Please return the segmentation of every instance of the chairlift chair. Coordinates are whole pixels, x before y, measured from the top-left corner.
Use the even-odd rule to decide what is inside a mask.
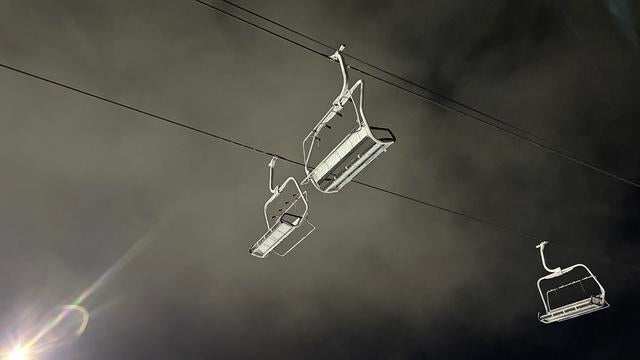
[[[564,321],[583,315],[610,307],[605,298],[605,290],[601,284],[587,266],[580,264],[573,265],[565,268],[557,267],[552,269],[547,266],[544,255],[544,249],[548,242],[544,241],[535,247],[539,249],[543,267],[550,273],[537,281],[537,286],[546,311],[543,315],[538,314],[539,320],[545,324]],[[568,304],[552,308],[549,301],[549,295],[562,289],[579,284],[582,286],[582,281],[593,279],[599,290],[597,294],[592,294],[585,298]],[[561,277],[574,270],[581,268],[586,270],[587,276],[580,276],[579,279],[568,282],[543,292],[541,285],[543,281]]]
[[[273,251],[280,256],[285,256],[312,232],[316,229],[309,221],[308,223],[308,204],[306,191],[302,191],[297,181],[294,177],[289,177],[279,186],[273,187],[273,174],[275,165],[276,157],[274,156],[269,163],[269,189],[272,195],[266,202],[264,206],[264,214],[267,227],[266,233],[249,249],[249,253],[254,256],[260,258],[264,258],[272,251],[277,248],[285,239],[293,234],[300,236],[299,240],[293,243],[293,245],[281,251]],[[293,186],[295,190],[291,199],[284,201],[285,208],[279,210],[280,215],[272,216],[272,222],[269,221],[268,209],[271,204],[282,195],[284,189],[289,186]],[[297,210],[296,205],[301,203],[304,209],[301,213]],[[306,233],[304,228],[309,229]]]
[[[359,80],[350,88],[347,67],[341,53],[346,46],[342,45],[330,58],[339,63],[343,79],[343,85],[340,93],[333,102],[331,107],[318,123],[303,141],[303,155],[307,177],[303,180],[302,185],[310,181],[318,191],[325,193],[336,193],[349,182],[360,172],[397,140],[390,129],[369,126],[363,111],[363,81]],[[357,125],[328,155],[313,168],[309,163],[310,157],[320,132],[330,121],[337,115],[341,116],[340,112],[348,101],[352,103],[355,109]],[[359,104],[357,107],[353,98],[353,94],[359,87]]]

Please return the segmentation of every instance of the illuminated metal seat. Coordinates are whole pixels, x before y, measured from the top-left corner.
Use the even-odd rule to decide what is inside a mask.
[[[330,58],[339,63],[343,79],[342,89],[329,110],[303,141],[303,153],[307,178],[303,180],[302,184],[306,184],[309,180],[315,188],[324,193],[332,193],[337,192],[349,182],[368,165],[397,140],[390,129],[369,126],[363,111],[363,80],[358,80],[350,89],[347,69],[341,54],[344,49],[344,44]],[[314,144],[320,132],[343,108],[349,100],[355,108],[357,126],[332,150],[313,168],[309,163]],[[352,95],[359,88],[359,104],[357,107]]]
[[[273,157],[269,164],[269,188],[272,195],[267,201],[264,206],[264,214],[267,227],[267,231],[249,250],[250,254],[259,258],[265,258],[270,252],[279,247],[286,238],[294,234],[300,238],[288,247],[280,246],[283,252],[274,251],[277,255],[284,256],[288,253],[311,233],[316,229],[307,219],[308,215],[308,203],[306,197],[306,192],[302,192],[296,180],[292,177],[287,178],[282,185],[275,187],[272,186],[273,180],[273,175],[276,157]],[[294,186],[295,190],[291,200],[284,201],[286,207],[278,211],[282,214],[276,216],[272,216],[272,222],[269,221],[268,210],[269,205],[281,196],[282,192],[288,186]],[[300,213],[297,208],[302,203],[303,210]]]
[[[545,241],[536,246],[540,251],[543,267],[551,273],[537,280],[537,286],[546,311],[543,315],[538,314],[539,320],[544,323],[560,322],[600,310],[610,307],[605,298],[605,290],[603,287],[587,266],[580,264],[573,265],[564,269],[559,267],[551,269],[547,266],[544,255],[544,247],[549,243]],[[549,295],[570,287],[580,285],[584,293],[583,281],[593,281],[597,285],[598,293],[568,304],[552,308],[549,299]],[[559,279],[565,276],[572,271],[580,268],[585,270],[588,276],[581,276],[577,279],[552,288],[544,292],[541,287],[541,283],[546,280]]]

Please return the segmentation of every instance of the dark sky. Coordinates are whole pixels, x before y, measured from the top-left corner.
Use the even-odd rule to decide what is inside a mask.
[[[543,309],[534,283],[544,273],[533,241],[352,184],[332,196],[311,192],[311,220],[319,228],[287,258],[253,259],[246,250],[265,231],[261,210],[267,196],[267,158],[44,83],[7,70],[0,70],[0,329],[6,334],[24,326],[23,319],[36,317],[78,296],[141,238],[146,244],[135,258],[111,276],[84,304],[94,315],[84,336],[38,358],[48,359],[637,359],[640,351],[637,339],[640,273],[601,258],[640,265],[639,190],[593,172],[366,77],[366,113],[371,124],[392,128],[399,141],[357,179],[557,241],[547,249],[552,266],[587,263],[604,284],[612,308],[560,324],[542,325],[535,316]],[[501,1],[242,0],[241,4],[331,44],[347,43],[347,51],[529,130],[577,156],[635,181],[640,180],[640,148],[637,144],[640,76],[638,37],[640,6],[631,0]],[[7,0],[0,2],[0,61],[299,160],[302,140],[338,93],[341,80],[336,65],[188,0],[71,0],[61,1]],[[302,169],[278,162],[277,176],[302,176]]]

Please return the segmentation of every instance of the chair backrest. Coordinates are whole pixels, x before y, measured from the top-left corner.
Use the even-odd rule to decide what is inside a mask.
[[[273,187],[273,182],[275,163],[277,158],[274,156],[269,163],[269,190],[272,194],[265,203],[263,209],[267,230],[249,249],[250,254],[259,258],[264,258],[284,241],[288,237],[293,234],[305,224],[311,225],[312,229],[303,234],[304,230],[298,232],[302,234],[301,239],[296,241],[294,247],[310,234],[316,228],[307,221],[309,209],[307,198],[307,193],[302,191],[296,179],[292,177],[288,177],[281,185]],[[269,208],[272,204],[279,204],[275,215],[271,216],[271,222],[269,216]],[[292,193],[284,190],[292,189]],[[276,200],[282,200],[277,203]],[[281,199],[284,195],[285,199]]]
[[[336,192],[343,187],[390,146],[394,141],[376,139],[366,127],[361,128],[347,135],[309,174],[309,178],[318,190],[325,192]]]
[[[609,307],[605,299],[606,294],[605,289],[588,267],[583,264],[577,264],[564,268],[559,267],[553,268],[548,268],[544,255],[544,250],[545,246],[549,242],[542,242],[536,247],[540,249],[540,254],[543,266],[549,273],[537,280],[537,285],[539,293],[545,309],[545,313],[538,316],[540,321],[544,323],[558,322],[570,319],[596,311]],[[550,299],[550,295],[555,294],[579,285],[583,293],[577,301],[573,300],[569,302],[561,302],[560,305],[552,306]],[[593,293],[587,293],[583,283],[588,281],[592,282],[596,285]],[[544,291],[541,283],[554,280],[557,284],[545,290]],[[579,269],[585,270],[582,275],[577,271]]]
[[[265,257],[272,251],[281,256],[285,256],[287,254],[316,229],[307,219],[297,215],[286,212],[279,216],[276,222],[268,228],[264,235],[253,245],[249,248],[249,253],[254,256],[261,258]],[[285,240],[293,235],[296,238],[289,244],[284,244]]]
[[[282,214],[288,213],[300,217],[303,221],[308,216],[309,208],[307,198],[306,191],[302,191],[297,181],[292,177],[288,177],[283,184],[276,188],[272,195],[265,203],[263,210],[267,228],[271,227],[277,221],[278,221]],[[280,209],[278,215],[274,217],[272,215],[272,221],[269,220],[269,209],[270,205],[276,202],[279,198],[285,194],[284,191],[288,187],[293,187],[294,191],[291,199],[285,200],[283,203],[284,207]],[[302,212],[296,213],[292,210],[297,205],[301,203],[302,205]]]
[[[363,89],[364,85],[363,80],[358,80],[350,89],[347,68],[341,55],[342,47],[332,55],[332,59],[339,63],[343,77],[343,84],[342,89],[329,110],[315,126],[303,141],[303,155],[307,177],[301,184],[306,184],[309,180],[316,189],[324,193],[330,193],[337,192],[370,163],[388,148],[392,144],[397,140],[390,129],[369,126],[363,111],[364,93]],[[356,128],[345,136],[343,140],[334,148],[314,167],[309,164],[316,140],[322,130],[343,108],[348,101],[352,102],[356,116]],[[356,105],[353,95],[359,89],[358,105]]]

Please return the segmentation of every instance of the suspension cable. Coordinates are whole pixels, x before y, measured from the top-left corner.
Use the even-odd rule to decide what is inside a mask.
[[[287,162],[300,166],[304,166],[303,163],[292,159],[233,139],[225,136],[214,133],[162,115],[157,114],[147,110],[96,94],[96,93],[57,81],[45,76],[36,74],[4,63],[0,63],[0,67],[38,80],[113,105],[163,122],[178,127],[248,150],[271,157],[275,156]],[[470,220],[479,223],[493,227],[516,235],[524,239],[534,240],[538,242],[544,240],[543,238],[529,234],[511,227],[451,209],[390,190],[363,182],[355,180],[352,181],[362,186],[373,190],[378,191],[425,206]],[[636,265],[618,261],[604,256],[589,254],[585,254],[598,259],[603,262],[614,264],[629,269],[640,272],[640,267]],[[559,244],[553,243],[565,247],[571,246]]]
[[[550,142],[528,131],[475,108],[401,76],[395,74],[371,63],[350,55],[346,55],[368,66],[429,93],[435,97],[429,97],[376,75],[353,66],[348,66],[355,71],[427,101],[435,105],[477,121],[486,126],[491,127],[505,134],[523,141],[574,163],[611,178],[640,189],[640,183],[633,181],[567,153],[556,146],[549,145]],[[313,53],[328,58],[328,55],[252,22],[216,6],[201,0],[193,0],[198,3],[252,26]],[[329,45],[309,36],[249,9],[236,4],[228,0],[219,0],[234,7],[250,14],[326,48],[334,49]],[[465,109],[480,115],[471,114],[443,103],[443,99],[453,103]]]

